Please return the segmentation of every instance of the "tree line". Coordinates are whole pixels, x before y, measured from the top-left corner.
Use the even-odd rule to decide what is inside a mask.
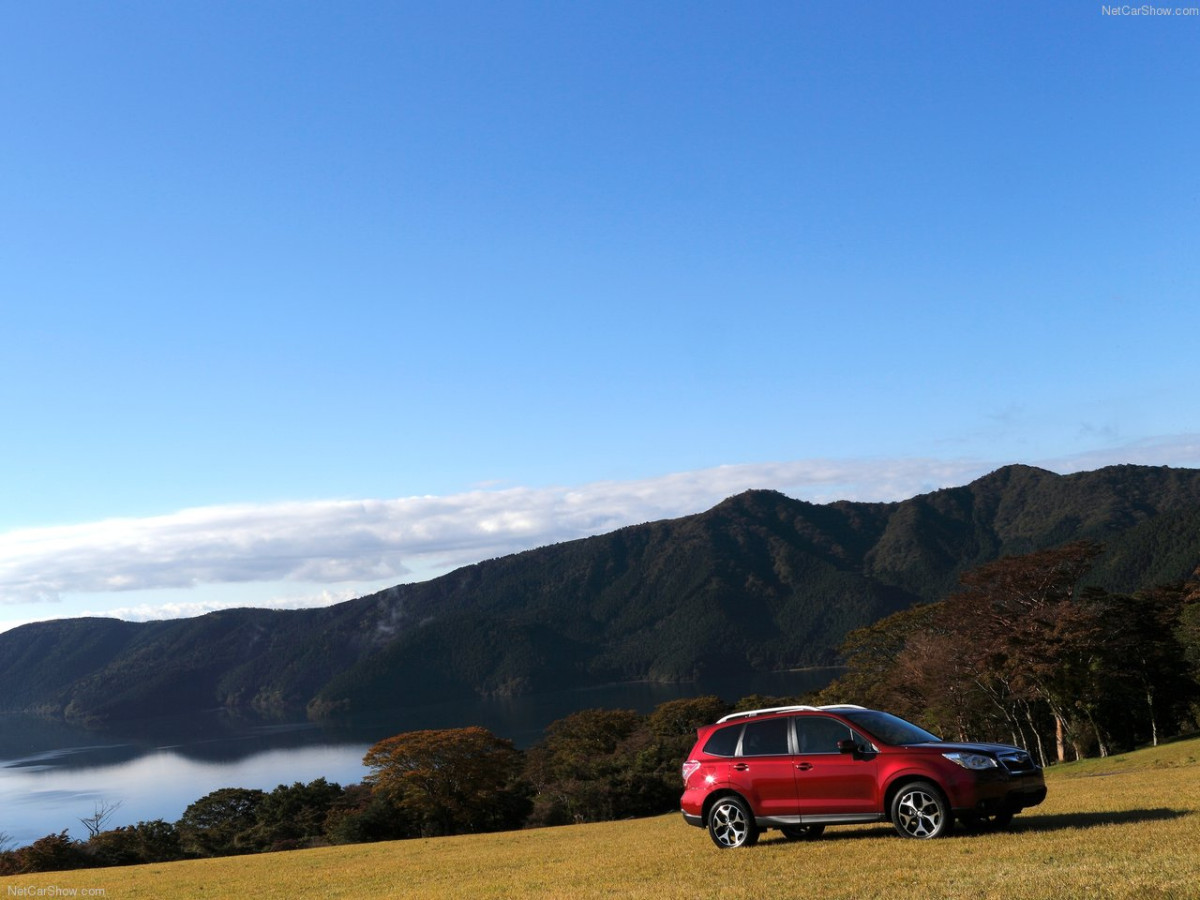
[[[678,808],[680,762],[693,744],[696,730],[734,708],[715,696],[668,701],[646,715],[629,710],[585,709],[549,725],[540,743],[524,751],[481,727],[419,731],[392,736],[371,746],[363,759],[370,772],[363,783],[343,786],[321,779],[263,790],[223,787],[190,804],[177,822],[156,820],[103,830],[103,813],[81,821],[90,831],[87,840],[72,839],[66,830],[46,836],[23,848],[0,850],[0,875],[171,861],[342,844],[484,832],[655,815]],[[740,704],[759,705],[768,698],[749,697]]]
[[[84,820],[88,840],[72,840],[65,829],[19,849],[4,849],[0,834],[0,875],[265,852],[315,846],[495,831],[656,815],[678,809],[680,763],[693,745],[696,729],[733,710],[805,702],[814,704],[849,702],[886,709],[947,738],[999,741],[1025,747],[1046,763],[1127,749],[1196,729],[1200,716],[1200,569],[1193,580],[1122,595],[1087,585],[1086,576],[1103,549],[1096,543],[1080,542],[987,564],[962,576],[959,590],[943,600],[905,610],[850,634],[843,647],[846,674],[819,693],[802,698],[745,697],[733,706],[714,696],[668,701],[646,715],[629,710],[584,709],[550,725],[539,742],[525,751],[480,727],[411,732],[390,737],[370,747],[363,760],[370,772],[362,784],[343,786],[322,779],[264,790],[222,788],[190,804],[177,822],[158,820],[104,830],[105,810]]]

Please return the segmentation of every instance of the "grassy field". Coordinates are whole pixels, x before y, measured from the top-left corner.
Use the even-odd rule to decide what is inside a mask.
[[[1200,898],[1200,740],[1193,739],[1131,754],[1056,767],[1048,772],[1050,794],[1043,806],[1018,816],[1008,832],[970,834],[958,828],[950,838],[926,842],[900,839],[886,826],[832,828],[818,842],[788,843],[769,831],[756,848],[719,852],[702,831],[685,825],[680,816],[490,835],[340,847],[247,857],[0,878],[0,897],[101,896],[112,898],[262,897],[561,898],[804,898],[860,900],[905,896],[924,898]]]

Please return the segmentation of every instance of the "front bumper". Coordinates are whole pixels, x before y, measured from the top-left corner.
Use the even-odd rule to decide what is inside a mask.
[[[1017,775],[997,773],[997,777],[976,779],[973,785],[961,791],[954,806],[958,811],[990,814],[1002,812],[1016,812],[1038,805],[1044,801],[1047,791],[1041,771]]]

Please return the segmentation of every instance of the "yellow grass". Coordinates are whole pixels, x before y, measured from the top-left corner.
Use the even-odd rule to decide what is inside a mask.
[[[788,843],[769,831],[755,849],[719,852],[701,830],[687,826],[677,814],[653,819],[500,834],[398,842],[157,865],[0,878],[0,897],[66,896],[70,890],[102,892],[106,898],[244,897],[249,898],[650,898],[658,900],[709,898],[806,898],[860,900],[875,898],[1054,898],[1200,898],[1200,739],[1116,757],[1058,767],[1049,771],[1050,796],[1042,806],[1017,817],[1012,831],[971,835],[957,829],[951,838],[926,842],[900,839],[886,826],[831,828],[818,842]]]

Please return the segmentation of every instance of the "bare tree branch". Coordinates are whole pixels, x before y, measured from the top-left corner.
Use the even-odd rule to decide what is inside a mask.
[[[106,824],[111,818],[123,805],[123,801],[112,802],[106,801],[96,801],[94,808],[94,814],[89,817],[79,819],[89,833],[89,837],[95,837],[104,830]]]

